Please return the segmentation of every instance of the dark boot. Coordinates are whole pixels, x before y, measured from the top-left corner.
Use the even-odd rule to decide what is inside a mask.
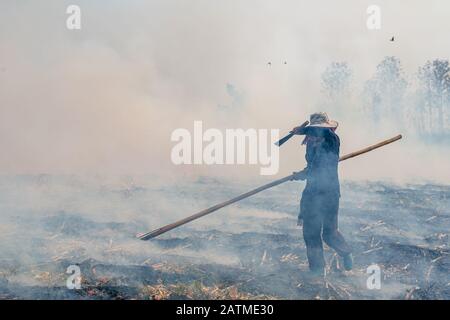
[[[323,275],[324,274],[325,262],[323,254],[323,249],[319,247],[307,247],[307,254],[309,265],[311,272],[315,274],[319,274]]]
[[[347,271],[348,271],[352,270],[353,266],[353,258],[351,252],[350,254],[344,255],[343,258],[344,269]]]

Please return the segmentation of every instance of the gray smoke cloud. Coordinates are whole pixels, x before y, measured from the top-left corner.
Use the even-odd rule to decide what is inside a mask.
[[[448,25],[449,1],[376,1],[382,11],[381,30],[371,31],[366,28],[366,9],[373,1],[357,0],[342,2],[320,1],[203,0],[107,1],[94,0],[62,1],[24,1],[2,0],[0,6],[0,204],[1,276],[13,283],[42,284],[34,274],[24,274],[23,270],[34,270],[38,264],[79,263],[88,259],[119,265],[147,265],[164,259],[184,262],[183,258],[238,267],[249,255],[261,265],[266,249],[275,256],[281,253],[278,240],[266,241],[274,235],[286,235],[286,254],[294,252],[301,241],[301,231],[295,227],[301,185],[286,184],[172,232],[158,244],[135,240],[135,233],[149,231],[237,195],[273,178],[259,177],[259,166],[175,166],[170,162],[171,132],[179,127],[193,130],[194,120],[202,120],[205,128],[277,128],[282,133],[303,122],[313,111],[325,111],[340,123],[341,153],[345,154],[400,133],[404,134],[402,141],[339,165],[342,180],[391,180],[395,182],[420,182],[422,186],[393,187],[389,184],[343,184],[342,226],[350,241],[358,244],[360,252],[367,249],[363,243],[371,234],[357,231],[384,218],[388,236],[376,230],[372,234],[387,243],[395,242],[400,231],[409,234],[402,241],[416,244],[430,233],[446,233],[447,187],[423,186],[425,180],[449,184],[449,143],[424,142],[410,129],[401,128],[387,116],[377,125],[365,109],[363,93],[366,82],[375,75],[377,65],[388,55],[400,59],[407,82],[412,84],[419,68],[428,60],[449,58]],[[323,74],[332,62],[346,62],[351,70],[351,80],[347,96],[340,101],[327,102],[322,86]],[[280,177],[305,167],[304,150],[298,138],[282,146]],[[82,12],[82,30],[66,30],[66,7],[72,4],[80,5]],[[410,227],[403,218],[411,212],[418,217]],[[403,103],[415,102],[414,87],[408,87],[409,97]],[[429,200],[427,192],[432,193],[438,200]],[[394,34],[396,42],[388,41]]]
[[[450,5],[443,1],[422,2],[378,1],[382,14],[381,31],[369,31],[366,26],[368,1],[352,1],[345,4],[318,1],[315,5],[305,1],[198,1],[189,4],[183,1],[128,1],[126,5],[118,1],[76,1],[82,11],[82,31],[69,31],[65,26],[69,1],[51,1],[29,2],[3,1],[0,5],[1,70],[0,75],[0,142],[4,156],[0,160],[1,173],[156,173],[167,176],[230,175],[257,176],[259,167],[174,166],[170,161],[170,132],[179,127],[192,130],[193,120],[203,120],[206,127],[229,128],[280,128],[281,132],[286,132],[321,107],[321,75],[332,61],[347,61],[353,70],[354,92],[361,91],[365,81],[373,75],[377,64],[386,56],[396,56],[401,60],[406,74],[412,77],[426,60],[449,57],[450,45],[444,41],[448,24],[445,14]],[[442,177],[448,150],[421,145],[406,136],[403,141],[342,166],[342,175],[347,178],[411,178],[437,179]],[[390,126],[369,133],[364,121],[371,121],[361,114],[361,101],[354,99],[339,118],[343,154],[399,133],[398,128]],[[303,153],[297,144],[291,143],[282,148],[280,175],[304,166]],[[387,41],[393,34],[397,40],[393,43]],[[424,161],[434,165],[422,166]]]

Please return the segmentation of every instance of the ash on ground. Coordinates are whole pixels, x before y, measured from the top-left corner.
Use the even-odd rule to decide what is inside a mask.
[[[300,227],[296,226],[299,200],[303,183],[291,182],[271,189],[149,241],[138,240],[135,235],[170,223],[258,186],[262,182],[242,183],[204,178],[188,182],[169,184],[152,177],[84,178],[73,176],[4,176],[0,178],[0,237],[2,245],[0,251],[0,298],[5,299],[446,299],[450,298],[450,257],[448,232],[450,225],[450,186],[429,184],[401,185],[379,182],[344,182],[342,186],[340,229],[354,248],[354,271],[343,272],[338,258],[326,245],[327,274],[324,279],[311,278],[308,274],[305,248]],[[67,268],[72,265],[80,267],[81,289],[69,289]],[[370,289],[368,267],[374,265],[381,269],[380,289]]]

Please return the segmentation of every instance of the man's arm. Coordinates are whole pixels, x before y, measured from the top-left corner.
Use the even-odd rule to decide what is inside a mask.
[[[302,128],[297,127],[293,129],[293,133],[297,135],[305,135],[313,137],[323,138],[325,142],[326,149],[335,151],[339,155],[339,150],[340,142],[338,136],[334,133],[332,129],[324,127],[308,127]]]
[[[308,167],[298,172],[293,172],[294,176],[291,180],[294,181],[302,180],[306,180],[307,178],[308,171]]]
[[[292,129],[292,133],[296,135],[307,135],[317,137],[322,137],[326,138],[330,136],[332,136],[332,132],[330,128],[322,127],[314,127],[308,126],[306,127],[296,127]]]

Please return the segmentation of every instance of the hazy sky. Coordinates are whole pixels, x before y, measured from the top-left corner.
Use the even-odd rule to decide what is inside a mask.
[[[235,0],[149,1],[69,1],[51,0],[31,1],[1,0],[0,5],[0,173],[73,173],[96,172],[121,173],[209,173],[217,169],[193,167],[174,168],[170,161],[170,133],[181,126],[192,130],[193,120],[203,120],[207,127],[279,128],[286,131],[313,111],[319,95],[320,75],[331,61],[346,61],[353,67],[355,84],[361,84],[372,75],[377,64],[386,56],[395,55],[401,59],[407,75],[411,76],[427,59],[450,58],[449,26],[450,2],[445,0],[425,1],[278,1]],[[365,133],[363,123],[352,123],[350,114],[348,119],[340,119],[343,150],[347,152],[396,134],[395,130],[382,132],[372,136]],[[291,145],[282,150],[283,174],[303,165],[303,150]],[[227,82],[232,84],[246,96],[241,109],[225,114],[218,111],[218,106],[233,104],[226,90]],[[69,4],[78,4],[82,11],[82,30],[66,29],[66,9]],[[372,4],[381,6],[381,30],[371,31],[366,28],[366,8]],[[400,164],[403,160],[401,151],[387,151],[382,155],[394,157]],[[416,149],[416,155],[420,157],[423,149]],[[414,166],[408,174],[413,174],[418,169]],[[392,35],[397,40],[393,43],[388,40]],[[360,162],[361,172],[366,165]]]

